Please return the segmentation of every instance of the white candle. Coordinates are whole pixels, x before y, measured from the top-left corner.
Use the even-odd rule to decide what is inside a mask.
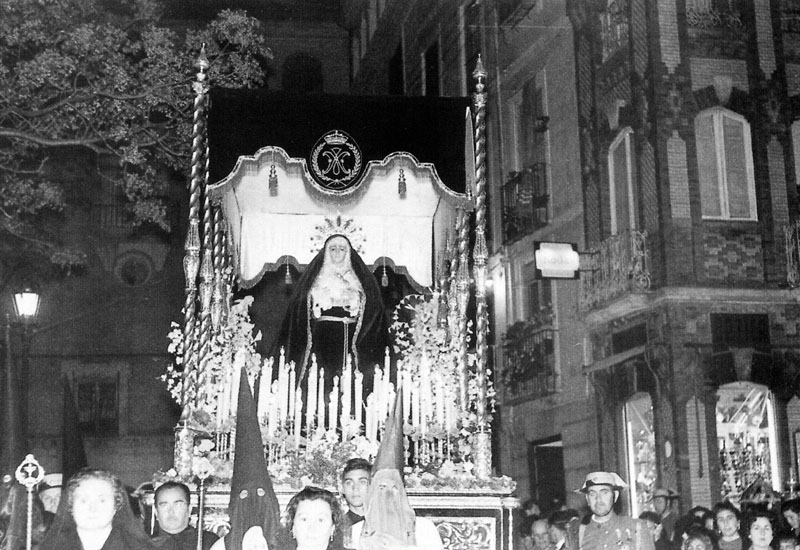
[[[229,411],[229,416],[236,414],[238,399],[238,394],[240,383],[241,373],[241,369],[234,369],[231,375],[231,397],[229,401],[230,406]]]
[[[295,406],[294,411],[294,434],[295,446],[299,448],[300,443],[300,439],[302,419],[302,390],[299,388],[295,390],[295,397],[294,402]]]
[[[441,373],[437,372],[435,376],[436,388],[436,421],[438,425],[444,427],[445,423],[444,414],[445,401],[444,396],[444,385]]]
[[[338,412],[339,386],[339,379],[336,375],[333,380],[333,388],[329,395],[329,421],[328,430],[335,430],[337,426]]]
[[[409,423],[411,419],[411,396],[412,392],[411,379],[411,373],[407,370],[404,369],[402,374],[403,376],[403,405],[404,421],[408,419]]]
[[[268,435],[271,437],[275,435],[277,431],[278,417],[278,400],[274,394],[278,391],[278,381],[274,381],[272,384],[272,392],[273,394],[270,399],[268,421]]]
[[[376,402],[376,397],[373,393],[368,396],[367,401],[367,422],[368,426],[367,437],[370,441],[377,441],[378,428]]]
[[[380,424],[383,420],[380,415],[383,408],[382,405],[382,400],[384,397],[382,374],[381,369],[376,365],[374,369],[374,379],[372,395],[374,396],[374,406],[376,421]]]
[[[325,429],[325,418],[324,395],[325,390],[324,375],[324,368],[319,368],[318,395],[318,400],[317,409],[318,419],[317,426]]]
[[[356,371],[355,374],[354,406],[355,415],[355,419],[360,428],[362,424],[363,402],[363,373]]]
[[[343,374],[342,372],[341,385],[342,407],[342,425],[351,417],[351,410],[352,374],[350,357],[348,354]]]
[[[227,420],[229,413],[230,385],[231,387],[231,374],[228,370],[223,377],[222,389],[218,397],[217,406],[217,411],[218,427]]]
[[[295,367],[293,361],[289,365],[289,378],[288,391],[289,395],[288,414],[288,418],[294,420],[296,415],[295,413],[296,403],[296,378]]]
[[[411,403],[412,411],[412,424],[417,430],[421,430],[420,392],[419,383],[414,383],[411,388],[412,392],[412,405]]]
[[[307,401],[306,422],[307,437],[310,437],[313,431],[316,410],[317,378],[317,365],[315,355],[312,355],[311,366],[307,376],[306,384],[307,388],[306,397]]]
[[[289,405],[289,370],[285,363],[284,363],[278,371],[278,422],[281,425],[285,424]]]

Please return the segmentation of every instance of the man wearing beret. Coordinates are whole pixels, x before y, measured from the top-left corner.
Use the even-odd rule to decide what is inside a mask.
[[[622,489],[628,485],[614,472],[592,472],[586,476],[585,482],[579,491],[585,494],[587,503],[592,513],[591,519],[587,525],[581,525],[579,531],[580,550],[654,550],[654,542],[645,524],[640,520],[616,514],[613,509]]]

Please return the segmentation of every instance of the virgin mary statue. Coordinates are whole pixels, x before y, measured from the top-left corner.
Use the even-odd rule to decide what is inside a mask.
[[[349,355],[355,368],[364,372],[364,388],[371,388],[373,366],[383,361],[385,349],[389,344],[387,324],[380,288],[375,277],[354,249],[348,239],[342,235],[334,235],[327,239],[322,249],[312,260],[298,282],[292,296],[278,337],[272,349],[272,356],[277,357],[282,346],[285,350],[286,361],[295,361],[298,386],[306,376],[313,354],[319,366],[325,369],[326,386],[330,387],[333,376],[340,375]]]

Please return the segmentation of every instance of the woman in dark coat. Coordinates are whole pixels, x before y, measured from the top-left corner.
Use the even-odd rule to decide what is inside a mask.
[[[41,545],[39,550],[155,550],[140,523],[135,519],[130,507],[128,496],[120,480],[113,474],[105,470],[84,468],[71,478],[67,485],[56,516]]]

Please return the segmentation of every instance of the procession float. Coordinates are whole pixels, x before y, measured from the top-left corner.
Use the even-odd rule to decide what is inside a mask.
[[[435,521],[447,548],[492,550],[512,547],[513,480],[493,472],[491,425],[494,393],[488,364],[486,283],[485,72],[480,59],[473,74],[476,89],[471,98],[377,98],[346,96],[292,97],[273,92],[215,89],[209,83],[208,62],[201,54],[195,84],[192,162],[184,268],[186,281],[183,317],[169,336],[175,360],[163,377],[183,413],[175,431],[174,468],[157,474],[154,483],[176,478],[196,489],[200,518],[209,529],[224,529],[234,454],[236,397],[243,366],[255,396],[270,473],[281,505],[306,484],[335,488],[344,462],[351,457],[374,458],[395,397],[402,387],[407,491],[416,512]],[[278,276],[290,297],[252,292]],[[259,308],[282,321],[269,329],[251,313]]]

